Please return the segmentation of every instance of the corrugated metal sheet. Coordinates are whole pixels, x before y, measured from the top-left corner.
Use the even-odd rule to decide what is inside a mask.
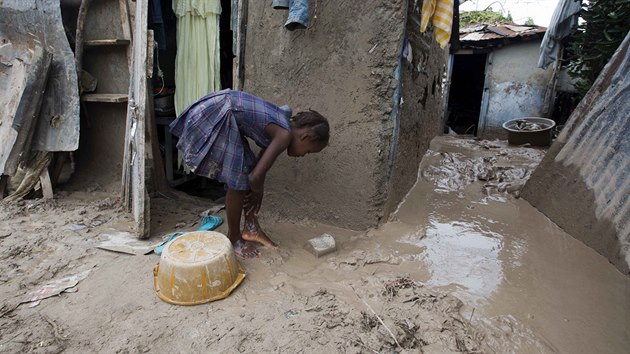
[[[545,33],[546,29],[545,27],[535,26],[530,26],[510,24],[499,24],[495,25],[483,24],[473,24],[460,28],[460,40],[465,47],[466,42],[475,42],[488,41],[488,42],[499,39],[519,39],[531,37],[540,37]]]
[[[622,271],[630,275],[630,74],[630,38],[629,34],[587,95],[573,113],[566,127],[524,189],[524,197],[567,231],[604,255]]]
[[[606,218],[612,220],[620,234],[625,236],[626,241],[630,241],[630,74],[630,52],[626,52],[624,62],[612,80],[611,84],[591,111],[575,129],[555,159],[565,165],[572,165],[578,168],[586,185],[595,192],[597,218]]]

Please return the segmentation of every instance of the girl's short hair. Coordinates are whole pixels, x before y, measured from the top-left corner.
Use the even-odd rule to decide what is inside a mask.
[[[328,145],[329,139],[329,124],[327,119],[319,113],[313,110],[299,112],[290,119],[294,128],[309,128],[313,134],[313,140],[317,143]]]

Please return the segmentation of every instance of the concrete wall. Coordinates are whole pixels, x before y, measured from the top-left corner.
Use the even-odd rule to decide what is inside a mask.
[[[269,174],[266,183],[265,210],[291,218],[308,218],[357,229],[376,225],[386,214],[386,203],[392,204],[405,193],[399,192],[390,200],[391,157],[398,156],[395,142],[407,150],[406,140],[416,136],[403,134],[398,136],[401,116],[394,111],[394,90],[400,86],[394,74],[399,62],[409,2],[403,0],[385,1],[368,0],[360,2],[311,2],[311,28],[290,32],[283,28],[287,11],[272,10],[270,2],[249,2],[249,8],[244,89],[277,104],[289,104],[295,112],[312,108],[329,118],[332,128],[330,146],[321,153],[298,159],[281,156]],[[415,176],[418,166],[415,160],[396,171],[399,176]],[[413,102],[419,98],[407,96],[404,102]],[[421,129],[417,123],[412,129]],[[430,80],[434,75],[426,75]]]
[[[502,124],[509,120],[522,117],[532,117],[541,116],[546,86],[551,78],[552,72],[551,66],[546,70],[537,68],[540,40],[511,44],[492,52],[491,66],[488,77],[489,81],[486,85],[489,89],[489,97],[484,127],[481,136],[485,138],[507,138],[507,134],[502,130]]]
[[[524,188],[522,196],[569,233],[608,258],[623,274],[630,275],[630,138],[630,121],[627,116],[630,111],[630,78],[627,74],[630,70],[630,35],[628,35],[616,55],[602,72],[599,79],[574,111],[564,129]]]

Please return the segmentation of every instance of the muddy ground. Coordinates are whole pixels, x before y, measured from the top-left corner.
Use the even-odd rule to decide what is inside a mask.
[[[277,250],[263,250],[262,258],[242,261],[249,273],[245,281],[227,300],[185,308],[167,304],[158,299],[153,290],[152,269],[159,259],[155,254],[132,256],[95,248],[109,230],[127,231],[131,223],[114,198],[99,191],[58,192],[52,201],[30,200],[0,207],[0,353],[166,352],[436,352],[575,352],[624,353],[630,344],[630,282],[600,255],[572,238],[518,196],[519,189],[545,152],[529,148],[507,148],[504,143],[442,137],[434,140],[421,165],[419,180],[388,223],[363,233],[310,222],[288,223],[271,214],[263,215],[263,224],[281,247]],[[193,230],[201,212],[215,204],[208,200],[153,198],[153,241],[174,230]],[[42,300],[38,306],[18,305],[30,291],[49,281],[90,269],[89,275],[72,292]],[[306,240],[324,232],[336,236],[338,252],[317,260],[303,248]]]

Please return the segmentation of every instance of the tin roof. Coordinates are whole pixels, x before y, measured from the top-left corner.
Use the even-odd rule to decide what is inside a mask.
[[[505,24],[472,24],[460,28],[459,35],[459,39],[463,47],[470,45],[476,46],[479,45],[491,45],[497,42],[503,43],[506,40],[524,40],[537,38],[543,36],[547,28],[534,25],[517,25],[510,22]]]

